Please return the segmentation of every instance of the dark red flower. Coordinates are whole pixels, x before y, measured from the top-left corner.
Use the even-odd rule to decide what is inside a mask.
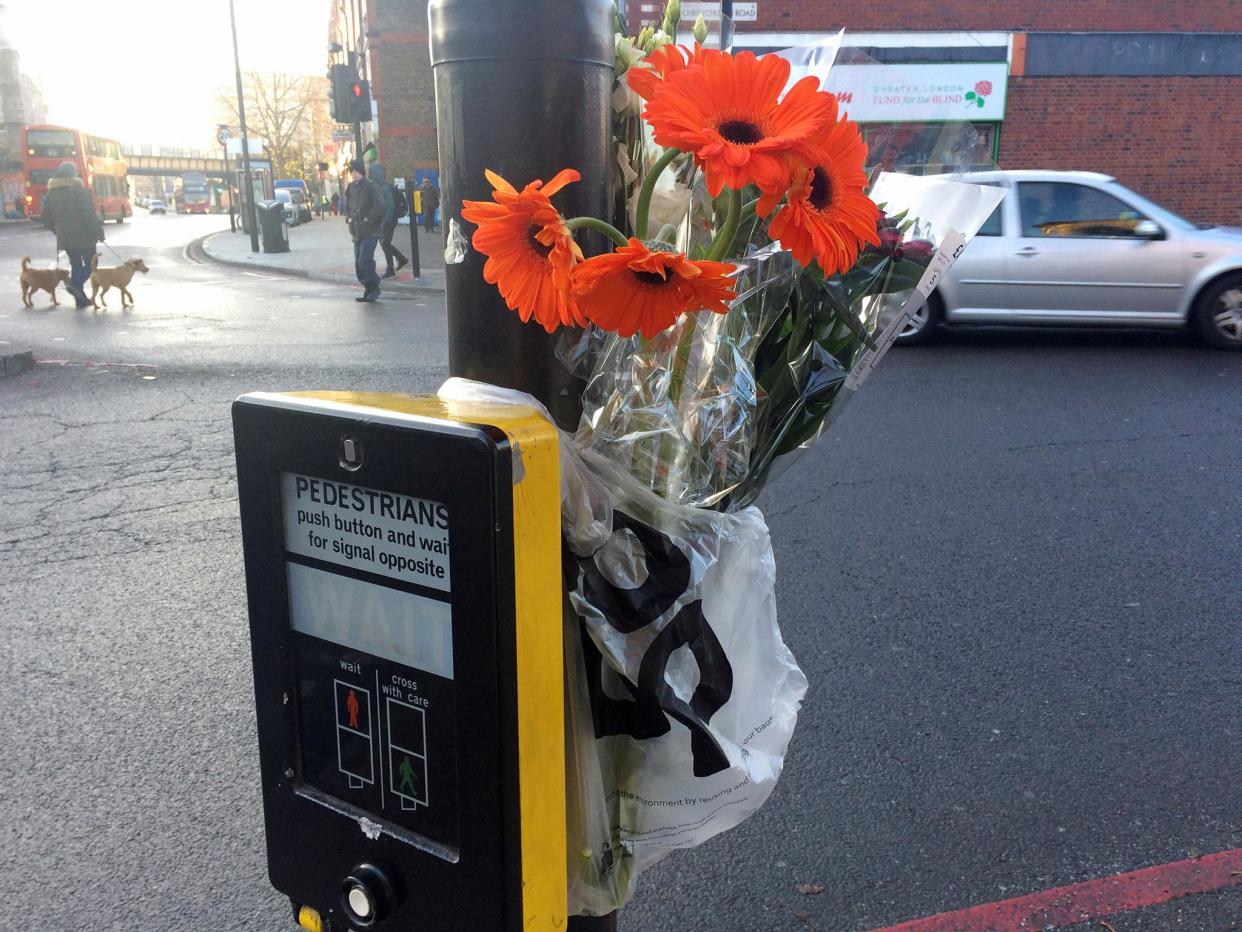
[[[878,246],[870,248],[868,252],[896,259],[908,259],[916,261],[926,259],[936,252],[934,245],[926,240],[914,240],[906,241],[900,229],[882,210],[877,223]]]

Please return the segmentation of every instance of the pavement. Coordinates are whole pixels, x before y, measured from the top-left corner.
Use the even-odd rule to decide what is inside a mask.
[[[208,257],[218,262],[239,267],[342,283],[357,284],[354,268],[353,249],[344,217],[325,216],[289,229],[289,251],[284,253],[252,253],[250,236],[241,231],[217,233],[203,241],[202,248]],[[420,226],[418,233],[420,275],[416,279],[408,265],[392,279],[385,279],[381,285],[382,290],[393,289],[443,293],[444,289],[444,269],[442,228],[429,235]],[[393,243],[403,254],[410,255],[410,225],[399,222]],[[378,248],[375,256],[380,274],[384,272],[384,256]]]

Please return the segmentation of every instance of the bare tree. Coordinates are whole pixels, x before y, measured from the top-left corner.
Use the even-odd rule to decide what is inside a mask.
[[[243,81],[248,129],[251,136],[262,139],[275,177],[298,178],[312,176],[323,143],[330,132],[331,125],[327,115],[326,81],[322,78],[281,74],[263,74],[248,71]],[[238,123],[236,95],[222,92],[220,102],[234,124]]]

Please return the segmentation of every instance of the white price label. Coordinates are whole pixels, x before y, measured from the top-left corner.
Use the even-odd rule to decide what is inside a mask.
[[[965,248],[964,238],[956,230],[949,230],[938,250],[915,289],[915,294],[921,304],[934,289],[944,274]],[[915,307],[913,295],[911,299],[906,307]]]

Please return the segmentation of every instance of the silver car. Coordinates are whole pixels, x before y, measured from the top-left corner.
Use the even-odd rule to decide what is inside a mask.
[[[1195,328],[1204,340],[1217,347],[1242,350],[1242,228],[1201,227],[1147,200],[1106,175],[1084,172],[1037,171],[992,171],[955,176],[960,180],[1003,187],[1008,193],[922,308],[917,312],[897,340],[911,345],[931,339],[939,326],[965,324]]]

